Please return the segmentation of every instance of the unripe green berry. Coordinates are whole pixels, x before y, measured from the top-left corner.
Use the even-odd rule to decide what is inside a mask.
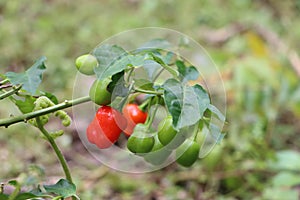
[[[200,145],[196,142],[190,139],[187,139],[177,150],[176,148],[176,153],[177,163],[185,167],[189,167],[194,164],[197,160],[199,155],[200,147]]]
[[[95,80],[90,89],[89,94],[90,97],[93,102],[99,105],[107,105],[111,103],[111,94],[107,89],[108,86],[111,81],[110,77],[102,80]]]
[[[89,54],[85,54],[77,58],[75,62],[77,70],[83,74],[88,75],[93,75],[94,73],[94,68],[98,66],[98,63],[96,57],[93,57],[95,56]]]

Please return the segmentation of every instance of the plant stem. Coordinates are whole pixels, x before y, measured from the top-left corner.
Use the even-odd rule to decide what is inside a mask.
[[[163,67],[156,75],[153,79],[153,81],[154,83],[157,79],[165,69]]]
[[[37,126],[38,128],[43,134],[47,139],[55,152],[60,162],[64,172],[67,180],[71,183],[73,183],[69,168],[67,163],[62,153],[57,145],[55,141],[50,135],[46,129],[44,127],[41,122],[39,117],[36,117]]]
[[[10,84],[5,84],[7,85],[0,85],[0,90],[12,87],[14,86]]]
[[[2,85],[10,81],[7,79],[3,79],[5,80],[0,81],[0,85]]]
[[[154,110],[151,116],[149,117],[151,118],[148,117],[146,122],[145,123],[147,126],[148,130],[149,130],[154,120],[156,113],[158,109],[157,101],[157,97],[155,97],[154,100],[156,101]],[[148,109],[150,112],[150,107]],[[150,106],[150,104],[147,105]]]
[[[130,82],[130,78],[134,70],[134,67],[132,67],[129,72],[128,76],[127,77],[127,83],[129,83]]]
[[[66,100],[62,103],[56,105],[43,109],[28,113],[19,116],[11,117],[0,120],[0,127],[3,126],[7,127],[12,124],[14,124],[20,122],[26,122],[30,119],[47,114],[60,110],[70,107],[80,104],[90,101],[90,97],[89,96],[83,97],[77,99],[71,100]]]
[[[133,91],[138,92],[149,94],[159,95],[163,95],[163,93],[161,92],[154,91],[150,90],[146,90],[138,88],[133,89],[135,90]]]
[[[8,91],[0,95],[0,100],[1,100],[10,96],[14,94],[20,90],[22,86],[23,85],[20,85],[16,87],[11,90]]]
[[[195,130],[194,137],[193,141],[197,142],[198,133],[200,132],[200,126],[199,128],[200,124],[199,121],[196,129],[195,127],[195,129],[194,132]]]
[[[147,99],[146,99],[142,104],[138,106],[140,110],[145,111],[145,107],[148,106],[148,105],[151,101],[152,97],[151,97]]]

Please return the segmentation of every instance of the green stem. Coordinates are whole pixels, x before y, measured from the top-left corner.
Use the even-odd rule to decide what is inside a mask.
[[[200,123],[198,123],[198,125],[195,131],[194,138],[193,140],[196,142],[197,140],[198,134],[200,131]]]
[[[6,92],[0,95],[0,100],[1,100],[10,96],[18,92],[22,87],[22,85],[18,85],[17,87],[13,88],[13,89]]]
[[[147,98],[142,104],[138,106],[140,110],[145,111],[145,107],[151,102],[152,98],[152,97],[148,98]]]
[[[154,100],[157,102],[153,105],[155,105],[155,109],[154,109],[153,113],[149,119],[149,115],[145,123],[147,125],[147,129],[149,130],[154,120],[156,113],[158,109],[157,101],[157,97],[156,96]],[[149,107],[148,110],[150,109]],[[149,103],[148,105],[150,105]]]
[[[42,95],[33,95],[29,93],[23,91],[19,91],[15,94],[19,96],[19,97],[23,97],[32,96],[33,98],[37,98],[41,96]]]
[[[55,141],[51,136],[47,130],[44,127],[41,122],[39,117],[36,117],[37,126],[38,128],[43,134],[47,139],[55,152],[60,162],[64,172],[67,180],[71,183],[73,183],[69,168],[67,163],[62,153],[58,147]]]
[[[28,113],[18,116],[6,118],[7,119],[1,119],[0,122],[0,127],[3,126],[7,127],[12,124],[14,124],[20,122],[26,122],[30,119],[47,114],[60,110],[70,107],[80,104],[90,101],[90,97],[88,96],[84,97],[82,97],[77,99],[71,100],[66,100],[62,103],[56,105],[43,109]]]
[[[0,90],[1,90],[13,87],[13,85],[9,84],[5,84],[7,85],[0,85]]]
[[[154,83],[157,79],[165,69],[163,67],[156,75],[153,79],[153,81]]]
[[[135,88],[134,90],[135,92],[139,92],[147,94],[162,95],[164,94],[161,92],[149,90],[139,89],[141,88]]]
[[[130,78],[134,70],[134,67],[132,67],[129,72],[127,78],[127,83],[131,82],[130,81]]]
[[[6,84],[6,83],[10,81],[7,79],[3,79],[5,80],[0,81],[0,85]]]

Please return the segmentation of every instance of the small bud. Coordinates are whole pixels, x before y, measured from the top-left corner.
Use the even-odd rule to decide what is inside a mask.
[[[50,135],[53,139],[57,139],[56,138],[61,136],[65,133],[64,132],[63,130],[60,130],[50,133]]]
[[[66,127],[70,126],[71,122],[71,118],[67,115],[62,121],[62,125]]]

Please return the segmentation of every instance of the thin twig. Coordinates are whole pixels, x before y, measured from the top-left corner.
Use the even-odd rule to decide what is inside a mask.
[[[6,84],[8,85],[0,85],[0,90],[12,87],[14,85],[10,84]]]
[[[55,112],[55,111],[64,109],[70,107],[80,104],[90,101],[90,97],[88,96],[84,97],[82,97],[77,99],[71,100],[70,101],[66,100],[62,103],[56,105],[43,109],[28,113],[18,116],[10,117],[5,119],[1,119],[0,122],[0,127],[3,126],[7,127],[10,125],[20,122],[26,122],[30,119],[47,114]]]
[[[62,153],[58,147],[56,143],[53,138],[52,138],[48,132],[43,126],[41,122],[39,117],[36,117],[37,126],[38,128],[43,134],[47,139],[51,145],[57,156],[60,162],[64,172],[67,180],[72,183],[72,179],[68,165]]]
[[[12,95],[18,92],[22,87],[22,85],[18,85],[17,87],[13,88],[13,89],[6,92],[0,95],[0,100],[4,99],[11,96]]]

